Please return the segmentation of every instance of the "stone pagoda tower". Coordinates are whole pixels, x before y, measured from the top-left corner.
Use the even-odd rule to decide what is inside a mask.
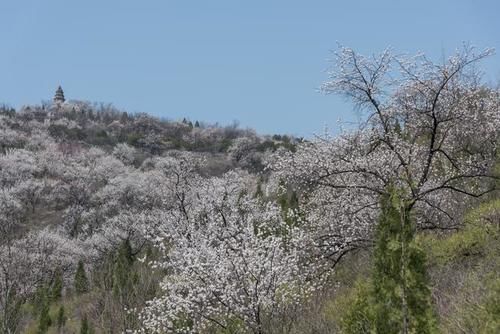
[[[56,104],[61,104],[65,102],[64,92],[63,91],[60,85],[57,89],[55,95],[53,99],[53,102]]]

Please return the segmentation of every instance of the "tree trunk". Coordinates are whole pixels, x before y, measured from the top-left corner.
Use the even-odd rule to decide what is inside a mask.
[[[407,237],[406,228],[410,228],[406,226],[407,221],[406,216],[406,209],[404,206],[400,209],[401,213],[401,222],[402,226],[401,241],[401,267],[402,289],[402,314],[403,318],[402,327],[402,334],[408,334],[408,326],[409,328],[408,321],[409,323],[408,314],[407,295],[406,272],[407,259],[406,258]]]

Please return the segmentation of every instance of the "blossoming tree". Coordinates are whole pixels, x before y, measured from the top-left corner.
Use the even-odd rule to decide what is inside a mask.
[[[266,204],[248,193],[250,178],[242,173],[231,172],[220,178],[211,178],[202,181],[190,191],[193,201],[189,213],[180,215],[174,212],[166,215],[162,232],[163,238],[155,240],[166,247],[167,253],[163,260],[154,265],[169,271],[161,285],[164,294],[149,303],[141,315],[145,331],[161,332],[172,331],[198,333],[202,328],[217,327],[234,331],[249,330],[254,333],[261,333],[266,319],[281,308],[293,303],[310,288],[307,272],[303,270],[301,262],[304,258],[300,244],[305,236],[300,231],[285,224],[279,208],[273,204]]]
[[[367,114],[365,120],[357,129],[344,132],[336,138],[325,136],[299,146],[297,153],[286,152],[279,156],[271,166],[281,177],[300,186],[305,196],[301,204],[320,255],[335,264],[350,250],[370,243],[380,209],[381,195],[390,196],[387,189],[399,189],[400,199],[401,224],[407,223],[410,216],[416,225],[410,228],[439,229],[453,228],[459,224],[459,218],[467,200],[480,197],[495,189],[493,165],[495,161],[500,117],[500,105],[499,92],[481,83],[480,74],[475,65],[493,52],[489,50],[478,52],[472,47],[466,46],[443,64],[435,64],[423,55],[412,57],[398,56],[388,50],[377,56],[365,57],[348,48],[343,48],[336,54],[337,65],[329,74],[331,79],[321,87],[325,93],[337,93],[347,97],[361,110]],[[402,332],[408,333],[405,283],[402,292],[403,318]],[[401,245],[401,271],[405,271],[405,250],[408,245]]]

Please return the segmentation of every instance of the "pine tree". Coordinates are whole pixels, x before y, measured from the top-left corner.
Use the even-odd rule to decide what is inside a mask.
[[[81,294],[85,293],[89,291],[89,282],[86,275],[84,265],[82,260],[81,259],[78,263],[77,269],[75,274],[74,285],[75,290],[77,294]]]

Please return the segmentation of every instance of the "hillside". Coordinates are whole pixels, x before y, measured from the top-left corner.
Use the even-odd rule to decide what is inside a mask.
[[[86,300],[90,308],[103,304],[104,310],[94,310],[98,314],[109,311],[102,320],[90,319],[91,326],[101,330],[118,330],[127,328],[131,324],[122,307],[123,301],[112,294],[100,296],[100,292],[114,285],[114,277],[108,282],[100,275],[113,275],[114,254],[124,241],[130,246],[135,259],[153,247],[139,221],[160,220],[164,213],[178,204],[188,206],[184,187],[193,186],[206,178],[216,180],[230,174],[237,183],[248,183],[248,190],[257,191],[257,186],[266,175],[263,171],[266,159],[277,150],[294,150],[298,140],[287,136],[260,136],[251,130],[242,130],[233,125],[225,127],[212,126],[184,120],[180,122],[161,120],[145,114],[133,115],[118,111],[112,107],[75,101],[57,101],[57,93],[54,102],[36,106],[26,106],[18,110],[5,106],[0,108],[0,171],[2,188],[1,197],[1,244],[7,256],[2,258],[3,275],[2,296],[3,325],[12,324],[14,332],[36,331],[41,310],[36,309],[38,303],[50,303],[51,322],[54,326],[59,305],[66,308],[66,317],[74,322],[62,327],[62,332],[78,332],[83,310],[76,306]],[[151,284],[152,292],[143,295],[144,291],[136,286],[126,305],[142,305],[158,288],[159,278],[146,266],[140,267],[134,259],[135,266],[142,272],[141,279],[149,278],[139,286]],[[85,296],[83,301],[76,295],[72,285],[78,261],[83,261],[94,283],[90,284],[93,297]],[[39,301],[39,294],[53,286],[58,281],[58,299],[47,301]]]
[[[388,51],[368,59],[345,47],[339,51],[336,66],[322,90],[346,96],[367,114],[358,129],[306,140],[280,135],[264,136],[233,126],[219,127],[185,119],[179,122],[158,119],[145,114],[132,115],[109,106],[66,100],[60,88],[52,102],[18,109],[0,107],[0,331],[7,333],[193,333],[201,334],[372,333],[496,333],[500,328],[500,206],[498,188],[498,150],[500,118],[500,91],[483,83],[474,65],[492,53],[466,47],[443,64],[429,63],[426,58],[403,58]]]

